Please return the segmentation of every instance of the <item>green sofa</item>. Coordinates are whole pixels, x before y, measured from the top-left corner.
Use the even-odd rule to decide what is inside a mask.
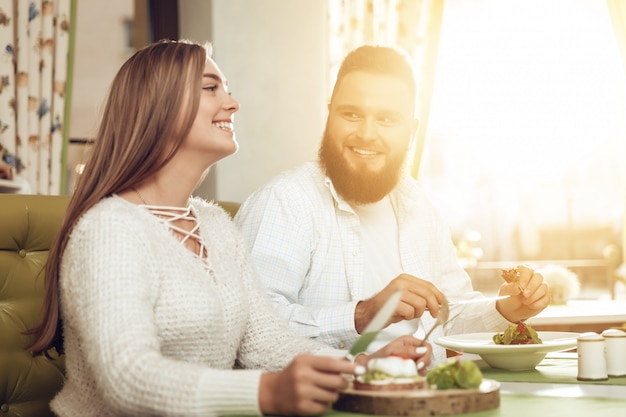
[[[56,196],[0,194],[0,417],[40,417],[53,416],[48,404],[64,383],[64,356],[59,357],[53,350],[50,359],[43,356],[34,357],[24,349],[33,339],[22,333],[40,322],[44,284],[43,272],[51,243],[63,219],[69,200],[69,196]],[[237,202],[217,202],[233,216],[239,207]]]
[[[44,280],[43,272],[52,240],[62,221],[70,197],[8,194],[0,194],[0,417],[38,417],[53,416],[48,405],[49,401],[62,386],[64,379],[64,361],[52,352],[52,360],[42,356],[34,357],[23,349],[32,341],[32,337],[24,336],[23,332],[39,323],[41,314]]]

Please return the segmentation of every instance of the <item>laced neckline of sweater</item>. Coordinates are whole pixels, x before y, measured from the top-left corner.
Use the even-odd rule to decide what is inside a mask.
[[[202,237],[199,232],[200,226],[196,216],[191,206],[183,207],[156,205],[140,204],[139,207],[145,208],[159,220],[162,224],[166,225],[175,237],[177,237],[181,244],[195,256],[201,260],[210,271],[212,271],[212,267],[209,262],[206,245]],[[193,222],[192,230],[187,230],[176,225],[173,223],[180,220]],[[190,250],[186,244],[190,239],[200,245],[197,252]]]

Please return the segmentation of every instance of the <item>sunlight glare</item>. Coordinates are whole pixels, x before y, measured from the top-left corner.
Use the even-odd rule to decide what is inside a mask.
[[[621,129],[618,121],[624,120],[626,83],[605,3],[584,1],[535,1],[521,2],[486,0],[453,0],[453,6],[445,9],[432,118],[431,133],[439,127],[461,138],[474,164],[483,171],[516,175],[558,176],[601,143],[614,139]]]

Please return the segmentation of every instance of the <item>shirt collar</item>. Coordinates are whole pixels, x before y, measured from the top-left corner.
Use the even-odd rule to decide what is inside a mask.
[[[341,210],[350,212],[354,213],[353,209],[339,194],[336,190],[332,181],[328,176],[324,174],[324,181],[325,185],[328,189],[334,201],[336,207]]]

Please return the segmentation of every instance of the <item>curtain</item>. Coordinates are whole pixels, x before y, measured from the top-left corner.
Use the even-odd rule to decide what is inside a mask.
[[[607,4],[613,28],[618,46],[621,52],[625,72],[626,74],[626,3],[622,0],[607,0]]]
[[[0,40],[2,47],[0,62],[0,144],[12,158],[15,171],[26,180],[33,194],[61,194],[66,131],[66,84],[72,4],[74,0],[0,0]]]
[[[613,29],[618,46],[621,52],[623,66],[626,75],[626,2],[622,0],[607,0],[607,5],[612,24]],[[622,260],[626,265],[626,208],[623,213],[622,232]]]
[[[417,179],[422,152],[428,129],[428,119],[433,88],[444,0],[329,0],[329,14],[328,18],[330,35],[329,40],[330,83],[328,88],[330,92],[342,59],[349,51],[363,44],[382,44],[399,46],[413,58],[417,73],[418,89],[418,116],[420,124],[412,157],[411,173]]]

